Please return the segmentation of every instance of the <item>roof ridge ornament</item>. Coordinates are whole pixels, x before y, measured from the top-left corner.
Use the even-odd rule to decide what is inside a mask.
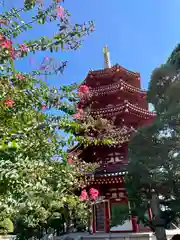
[[[103,49],[104,59],[104,68],[106,69],[107,68],[111,68],[110,57],[109,49],[108,48],[106,44]]]

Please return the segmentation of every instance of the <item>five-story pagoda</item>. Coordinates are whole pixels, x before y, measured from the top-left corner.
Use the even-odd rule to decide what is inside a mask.
[[[117,65],[111,67],[108,49],[105,46],[104,51],[104,69],[89,72],[82,86],[87,86],[89,90],[89,94],[88,98],[79,104],[84,111],[88,110],[89,114],[94,118],[101,118],[110,120],[115,127],[115,131],[114,138],[116,143],[112,146],[90,146],[80,151],[80,157],[87,162],[95,162],[99,164],[99,166],[94,175],[88,178],[86,189],[94,188],[98,190],[100,195],[93,206],[93,232],[107,232],[111,231],[120,232],[135,232],[139,231],[138,226],[136,223],[136,218],[132,216],[131,220],[126,220],[117,226],[111,227],[110,221],[117,213],[118,207],[126,206],[129,208],[128,198],[124,183],[124,176],[127,172],[128,158],[128,143],[133,133],[139,127],[151,122],[155,114],[152,112],[148,111],[148,105],[146,101],[146,92],[140,89],[140,75],[141,74],[129,71],[122,67]]]

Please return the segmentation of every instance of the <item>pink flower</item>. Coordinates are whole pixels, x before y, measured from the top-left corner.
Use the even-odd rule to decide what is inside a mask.
[[[20,58],[22,56],[21,51],[16,50],[15,52],[14,50],[14,58]]]
[[[40,70],[45,70],[46,68],[46,66],[41,65],[40,68]]]
[[[77,113],[72,116],[76,119],[81,119],[83,114],[83,110],[82,109],[78,109]]]
[[[5,40],[5,41],[1,43],[1,46],[4,48],[8,49],[12,49],[12,41],[10,40]]]
[[[44,2],[41,0],[36,0],[36,3],[41,4]]]
[[[0,24],[3,24],[7,26],[8,24],[8,20],[6,20],[0,19]]]
[[[25,78],[25,76],[19,73],[17,73],[16,76],[18,80],[24,80]]]
[[[15,52],[13,47],[11,50],[10,48],[10,57],[11,59],[15,59]]]
[[[90,26],[90,30],[92,33],[95,29],[95,28],[94,24],[91,24]]]
[[[0,41],[4,41],[5,40],[5,36],[1,34],[0,35]]]
[[[46,57],[45,55],[44,60],[49,60],[50,59],[47,55]]]
[[[89,191],[90,198],[93,200],[96,200],[97,196],[98,198],[99,192],[97,189],[91,188]]]
[[[81,85],[78,90],[79,93],[88,93],[89,91],[89,87],[86,85]]]
[[[10,58],[13,59],[14,59],[15,55],[15,52],[13,47],[12,46],[12,41],[10,40],[4,40],[1,44],[0,42],[0,46],[8,50],[9,50]]]
[[[41,107],[42,110],[46,110],[47,108],[47,107],[44,103]]]
[[[10,57],[11,59],[15,59],[15,51],[13,47],[12,46],[9,50]]]
[[[68,162],[71,166],[73,163],[73,162],[72,158],[68,158]]]
[[[28,50],[28,49],[25,44],[21,44],[19,45],[22,52],[27,52]]]
[[[77,113],[73,115],[73,118],[77,119],[81,119],[81,115],[78,113]]]
[[[4,104],[9,107],[13,107],[13,106],[15,102],[15,101],[10,99],[6,99],[5,101],[4,99]]]
[[[64,14],[64,8],[61,6],[56,6],[57,15],[58,17],[63,18]]]
[[[85,191],[87,190],[83,190],[81,193],[80,200],[85,201],[87,200],[88,196],[87,192]]]

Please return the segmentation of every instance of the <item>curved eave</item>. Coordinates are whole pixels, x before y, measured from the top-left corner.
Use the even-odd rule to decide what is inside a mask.
[[[100,184],[104,184],[105,182],[106,181],[101,181],[102,178],[106,178],[105,179],[110,177],[111,178],[113,179],[111,180],[117,180],[115,179],[119,176],[123,176],[122,177],[128,174],[127,167],[127,163],[126,165],[124,164],[116,164],[116,167],[114,171],[113,171],[109,169],[106,169],[109,171],[104,171],[104,169],[98,169],[96,172],[87,174],[86,176],[88,177],[87,182],[87,183],[91,184],[99,182],[97,183]],[[119,171],[116,170],[119,169]],[[124,180],[123,178],[122,180]],[[114,183],[116,183],[115,181]]]
[[[118,115],[122,113],[125,113],[134,114],[140,117],[146,119],[153,118],[157,115],[153,112],[151,112],[145,109],[143,109],[132,104],[127,101],[125,101],[124,104],[119,105],[112,107],[103,108],[96,110],[90,112],[90,115],[95,116],[103,117],[106,116],[113,116]]]
[[[133,129],[128,131],[127,133],[121,134],[121,129],[117,129],[117,133],[115,137],[114,135],[114,140],[112,144],[109,146],[114,146],[122,144],[129,142],[131,137],[132,137],[132,135],[135,131]],[[76,146],[71,149],[68,149],[68,153],[69,157],[74,157],[79,155],[83,152],[84,148],[82,144],[77,144]],[[94,144],[91,144],[93,145],[89,145],[92,146],[98,146]],[[120,131],[119,135],[118,132],[118,131]],[[106,138],[107,140],[107,137]]]
[[[125,73],[130,76],[137,78],[140,78],[140,74],[136,72],[130,71],[123,67],[117,64],[115,65],[110,68],[108,68],[96,70],[92,71],[94,70],[89,71],[87,76],[85,80],[92,76],[95,77],[103,75],[105,75],[117,72],[121,72]]]
[[[114,93],[120,91],[125,92],[136,93],[141,95],[146,96],[146,93],[147,94],[145,90],[142,90],[133,86],[132,86],[121,79],[120,79],[118,83],[116,83],[104,86],[105,87],[98,87],[91,90],[90,88],[90,90],[89,97],[91,98],[95,96],[101,96]]]
[[[74,147],[67,150],[67,152],[69,156],[76,154],[80,153],[78,154],[80,154],[81,151],[82,153],[83,148],[82,144],[78,143],[80,144],[75,145]]]

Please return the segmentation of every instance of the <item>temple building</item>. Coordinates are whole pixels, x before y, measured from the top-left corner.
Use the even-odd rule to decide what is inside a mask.
[[[135,232],[142,231],[136,222],[136,217],[132,217],[124,221],[123,223],[116,226],[111,226],[111,221],[116,213],[117,206],[127,206],[130,208],[127,194],[124,183],[124,177],[127,173],[128,159],[128,143],[136,129],[151,122],[155,115],[155,113],[149,111],[147,102],[146,101],[146,91],[141,90],[140,74],[135,72],[130,71],[117,64],[118,65],[111,66],[108,48],[105,45],[104,50],[104,69],[89,72],[83,84],[89,87],[89,97],[81,104],[81,108],[88,110],[90,115],[95,118],[101,118],[110,120],[115,125],[115,134],[116,144],[109,146],[100,145],[86,147],[79,152],[81,158],[88,162],[95,162],[99,164],[99,166],[94,175],[87,178],[87,190],[93,187],[99,191],[100,195],[93,205],[93,224],[92,222],[93,232]]]

